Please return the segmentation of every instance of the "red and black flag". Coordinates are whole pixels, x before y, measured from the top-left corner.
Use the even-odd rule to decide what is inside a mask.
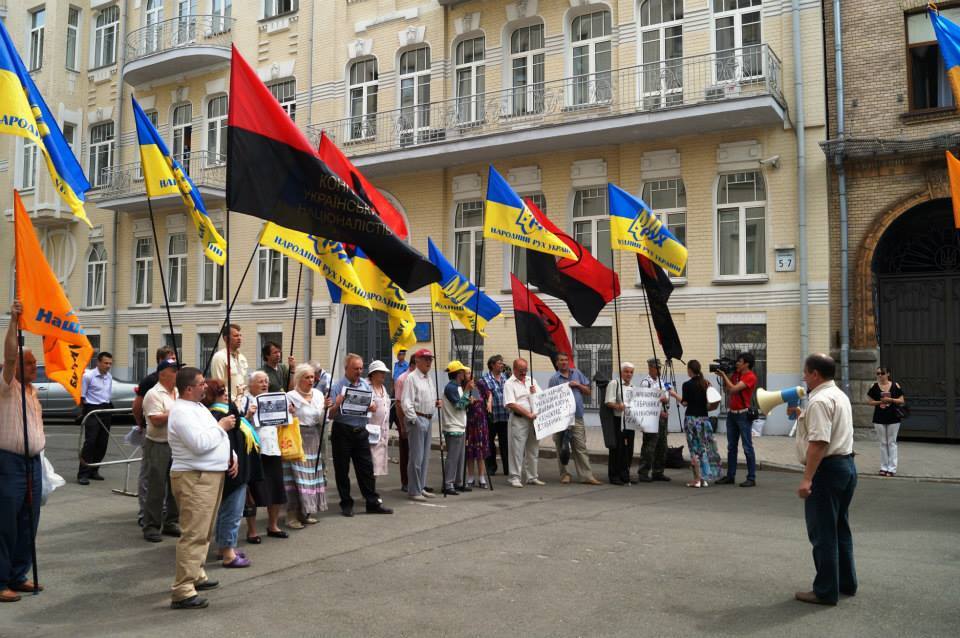
[[[683,349],[670,312],[667,305],[668,300],[673,291],[673,285],[668,275],[664,270],[642,255],[637,254],[637,258],[641,277],[641,281],[649,303],[649,309],[658,337],[666,358],[682,360]]]
[[[555,362],[556,355],[563,353],[568,355],[573,364],[572,349],[564,327],[557,315],[540,299],[511,273],[511,282],[518,347],[521,350],[529,350],[548,357]]]
[[[348,183],[327,166],[252,69],[233,47],[230,86],[231,90],[228,119],[227,209],[266,219],[281,226],[331,240],[359,246],[384,273],[404,290],[410,292],[440,280],[439,271],[428,259],[403,241],[373,209],[368,195],[366,199],[354,189],[364,190],[359,180]]]
[[[576,260],[557,258],[550,254],[527,250],[527,277],[530,284],[538,287],[540,291],[562,300],[566,303],[573,317],[582,326],[591,327],[604,306],[620,294],[619,280],[615,272],[596,259],[591,252],[553,224],[531,200],[527,199],[526,203],[537,220],[543,227],[557,236],[578,256]]]

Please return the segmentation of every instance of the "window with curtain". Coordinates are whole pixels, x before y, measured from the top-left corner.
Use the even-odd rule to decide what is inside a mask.
[[[172,146],[171,150],[174,158],[181,164],[186,172],[190,175],[190,154],[192,147],[192,104],[186,103],[174,107],[172,115]]]
[[[430,123],[430,94],[431,68],[430,47],[422,46],[403,53],[400,58],[399,72],[400,82],[400,99],[401,113],[399,125],[402,130],[419,129],[429,127]]]
[[[612,92],[612,52],[612,31],[611,12],[602,10],[575,17],[571,23],[572,45],[572,105],[586,105],[610,100]]]
[[[207,155],[206,162],[207,166],[216,166],[225,163],[227,146],[227,131],[228,99],[226,95],[221,95],[210,99],[207,105]]]
[[[135,240],[134,255],[134,276],[133,305],[150,305],[152,301],[152,276],[153,254],[153,244],[150,237],[142,237]]]
[[[37,172],[38,146],[30,140],[24,138],[22,142],[21,154],[20,177],[20,186],[21,190],[31,190],[36,186]]]
[[[376,137],[376,118],[378,107],[378,65],[376,59],[370,58],[354,62],[350,67],[349,78],[350,140],[356,140]]]
[[[512,112],[513,116],[542,113],[544,108],[544,66],[545,60],[544,27],[542,23],[517,28],[511,33],[510,52],[512,99]]]
[[[721,175],[718,186],[717,201],[718,272],[719,276],[741,276],[766,273],[765,246],[765,219],[766,199],[764,179],[758,170]]]
[[[454,237],[455,245],[455,263],[459,272],[465,275],[478,286],[483,287],[483,218],[483,201],[479,200],[458,202],[456,211]]]
[[[112,121],[95,125],[90,128],[89,164],[88,178],[94,187],[102,186],[107,184],[113,163],[114,151],[114,125]]]
[[[716,81],[746,80],[763,76],[761,13],[762,0],[712,0],[716,61],[715,66]]]
[[[485,69],[485,40],[482,36],[459,42],[456,47],[455,60],[456,96],[457,120],[459,124],[483,120],[484,115]]]
[[[683,70],[682,59],[683,53],[682,32],[683,0],[644,0],[640,5],[640,30],[642,74],[642,96],[644,109],[655,109],[682,104]]]
[[[68,70],[77,71],[79,67],[79,39],[80,17],[80,9],[71,6],[68,10],[68,16],[66,34],[65,66]]]
[[[103,242],[94,242],[89,245],[86,261],[86,273],[84,303],[84,308],[97,308],[105,306],[106,279],[107,267],[107,254]]]
[[[115,4],[101,10],[96,19],[94,33],[94,49],[93,64],[94,68],[112,65],[116,63],[116,47],[119,24],[119,7]]]
[[[170,234],[168,239],[167,290],[170,303],[184,303],[187,298],[187,262],[188,258],[187,237],[185,233]]]
[[[288,258],[280,253],[261,246],[258,250],[258,277],[257,300],[281,300],[287,298],[287,280]]]

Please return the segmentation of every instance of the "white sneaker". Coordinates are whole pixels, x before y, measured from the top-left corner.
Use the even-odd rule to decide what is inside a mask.
[[[530,478],[532,479],[528,479],[527,484],[529,485],[542,486],[546,485],[546,483],[536,478]]]
[[[422,495],[409,495],[408,498],[413,501],[422,502],[428,500]]]
[[[423,491],[425,492],[422,492],[422,496],[426,498],[436,498],[436,495],[432,493]]]
[[[508,484],[512,487],[518,488],[522,488],[523,486],[519,479],[514,478],[510,478],[512,479],[509,479]]]

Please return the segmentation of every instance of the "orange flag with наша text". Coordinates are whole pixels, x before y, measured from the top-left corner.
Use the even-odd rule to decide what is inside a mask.
[[[14,190],[14,211],[17,296],[23,304],[23,312],[20,318],[20,329],[43,337],[44,362],[46,375],[61,384],[79,405],[82,386],[82,375],[94,352],[69,301],[46,259],[18,192]]]

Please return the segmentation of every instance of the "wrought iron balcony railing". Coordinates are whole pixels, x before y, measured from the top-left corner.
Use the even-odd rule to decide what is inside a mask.
[[[93,188],[91,195],[94,200],[101,201],[140,196],[145,197],[145,188],[142,171],[141,163],[139,161],[103,169],[98,175],[89,175]],[[177,157],[195,184],[199,187],[225,189],[226,175],[226,156],[205,151],[196,151]]]
[[[138,29],[127,35],[126,42],[128,63],[145,57],[190,45],[198,45],[229,49],[232,42],[232,30],[236,19],[217,15],[186,15],[161,21]]]
[[[400,150],[412,147],[597,118],[673,109],[748,97],[771,96],[783,107],[785,103],[781,85],[781,62],[767,44],[749,47],[536,83],[490,92],[422,104],[411,102],[393,110],[345,118],[316,124],[308,128],[315,139],[324,131],[350,155],[356,156]]]

